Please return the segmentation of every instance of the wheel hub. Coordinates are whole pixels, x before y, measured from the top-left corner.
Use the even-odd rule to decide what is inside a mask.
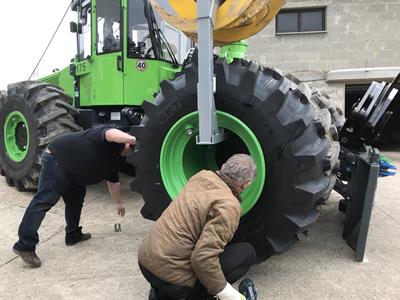
[[[20,162],[25,159],[28,151],[29,145],[29,130],[27,122],[24,116],[20,111],[14,111],[9,113],[5,121],[4,126],[4,141],[6,149],[7,154],[11,160],[16,162]]]
[[[263,189],[266,176],[265,159],[260,145],[256,137],[250,129],[241,121],[237,118],[227,113],[218,111],[217,116],[219,126],[224,129],[228,137],[225,141],[215,145],[196,145],[196,136],[198,133],[198,112],[193,112],[183,117],[174,124],[167,134],[163,142],[160,158],[160,169],[163,183],[171,199],[175,199],[191,176],[204,169],[213,170],[218,170],[225,161],[232,155],[238,153],[247,153],[251,155],[257,166],[257,176],[253,183],[242,194],[243,199],[242,204],[243,214],[247,213],[256,203]]]

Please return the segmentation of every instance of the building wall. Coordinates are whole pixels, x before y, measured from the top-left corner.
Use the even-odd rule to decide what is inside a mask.
[[[400,66],[400,0],[352,0],[348,1],[342,0],[288,0],[284,8],[327,7],[326,16],[327,33],[307,33],[275,35],[275,19],[261,32],[249,39],[248,58],[268,66],[273,66],[280,69],[285,73],[292,73],[302,80],[310,83],[314,86],[325,87],[333,98],[340,103],[344,103],[344,82],[326,83],[326,73],[333,70],[342,69]]]

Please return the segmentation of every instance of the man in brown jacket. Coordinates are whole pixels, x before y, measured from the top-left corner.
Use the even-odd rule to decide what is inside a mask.
[[[256,167],[251,157],[245,154],[235,154],[216,172],[203,170],[192,177],[178,196],[169,206],[153,226],[151,230],[142,243],[138,255],[140,268],[144,276],[151,284],[150,299],[212,299],[215,295],[221,300],[240,300],[245,298],[230,285],[246,273],[256,258],[255,250],[250,243],[234,243],[227,246],[238,227],[241,213],[241,200],[240,193],[251,184],[256,175]]]

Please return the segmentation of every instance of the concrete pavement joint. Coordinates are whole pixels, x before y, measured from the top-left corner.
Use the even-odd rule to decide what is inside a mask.
[[[63,227],[57,231],[53,234],[47,238],[42,240],[38,245],[44,244],[63,231]],[[0,265],[0,269],[2,268],[13,261],[17,258],[18,258],[18,254],[17,256],[15,256],[4,263]],[[47,214],[52,214],[57,216],[61,216],[62,215],[54,211],[54,212],[49,211]],[[95,196],[94,201],[95,201],[103,196],[101,195],[100,195],[96,197]],[[26,208],[27,206],[16,205],[21,208]]]
[[[14,256],[14,257],[4,263],[0,265],[0,269],[11,262],[17,258],[18,258],[18,256]]]
[[[38,245],[44,244],[45,243],[63,231],[63,228],[61,228],[52,235],[49,237],[41,241]],[[13,257],[4,263],[2,264],[0,264],[0,269],[13,261],[19,257],[17,256],[15,256]],[[59,216],[61,216],[61,214],[58,214],[56,211],[52,212],[50,211],[46,213],[49,214],[51,214]],[[96,197],[95,196],[94,201],[95,201],[103,196],[101,195],[100,195]],[[16,205],[18,206],[17,207],[24,208],[28,207],[26,206]]]
[[[38,245],[39,245],[43,244],[51,239],[63,231],[63,228],[61,228],[61,229],[57,231],[53,234],[47,238],[42,240]],[[0,265],[0,269],[8,264],[17,258],[18,258],[18,256],[14,256],[14,257],[4,263]]]

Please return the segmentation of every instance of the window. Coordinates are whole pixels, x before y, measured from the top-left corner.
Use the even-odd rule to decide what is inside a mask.
[[[152,42],[145,10],[145,5],[143,1],[133,0],[129,0],[128,5],[128,56],[136,58],[155,58],[154,51],[152,46]]]
[[[97,39],[97,53],[100,54],[121,51],[120,26],[120,21],[121,11],[120,0],[97,0]]]
[[[192,46],[192,44],[191,40],[186,37],[183,33],[165,22],[162,22],[161,27],[161,29],[164,34],[166,39],[171,47],[172,51],[175,55],[178,61],[178,62],[182,64]],[[168,50],[164,49],[162,50],[165,52]]]
[[[173,50],[177,50],[177,45],[173,45],[169,44],[162,30],[159,30],[158,24],[162,23],[161,19],[152,9],[148,1],[130,0],[128,2],[128,25],[127,29],[128,33],[128,57],[133,58],[141,58],[163,60],[176,63],[176,59]]]
[[[293,9],[283,10],[277,15],[276,20],[276,33],[279,34],[290,33],[313,32],[317,32],[326,31],[326,8],[324,7],[322,8],[315,8]]]

